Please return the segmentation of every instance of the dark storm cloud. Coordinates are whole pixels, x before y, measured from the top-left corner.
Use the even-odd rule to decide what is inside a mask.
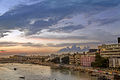
[[[5,29],[13,29],[17,28],[26,29],[26,28],[28,29],[30,34],[27,35],[29,35],[34,34],[43,29],[50,28],[48,27],[55,24],[59,21],[71,15],[74,15],[80,13],[84,13],[90,15],[96,14],[101,11],[103,11],[110,8],[118,6],[120,4],[120,0],[63,0],[65,1],[57,0],[44,0],[46,1],[35,3],[37,4],[27,5],[18,5],[20,6],[13,8],[15,9],[10,10],[4,14],[5,15],[0,16],[0,27],[4,28]],[[80,28],[81,30],[81,27],[77,26],[78,27],[73,26],[69,26],[67,27],[61,28],[61,31],[73,31]],[[37,21],[33,24],[30,24],[30,20],[33,19],[39,18],[40,19],[49,18],[47,17],[51,18],[50,20],[46,21],[43,20]],[[105,24],[113,21],[107,21],[104,23],[103,21],[103,24]]]

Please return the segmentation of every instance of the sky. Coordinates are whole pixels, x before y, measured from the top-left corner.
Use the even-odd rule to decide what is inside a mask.
[[[0,54],[2,55],[23,54],[23,55],[28,54],[39,54],[43,55],[46,54],[55,53],[61,49],[67,47],[73,46],[74,45],[82,47],[87,46],[91,48],[97,48],[98,45],[103,44],[112,43],[116,43],[117,41],[117,37],[119,37],[120,35],[120,0],[63,0],[13,0],[0,0],[0,50],[1,50]]]

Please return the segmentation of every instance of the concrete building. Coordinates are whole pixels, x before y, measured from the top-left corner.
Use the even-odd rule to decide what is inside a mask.
[[[109,59],[109,67],[111,67],[112,69],[112,67],[116,68],[120,67],[120,57],[112,57],[110,58]]]
[[[78,66],[91,67],[91,63],[95,61],[95,52],[90,54],[90,51],[89,54],[84,54],[84,53],[81,53],[81,54],[78,53],[78,54],[73,54],[69,56],[69,59],[70,61],[69,61],[70,63],[69,64],[71,64],[71,65],[78,65]],[[89,54],[90,54],[90,55]]]
[[[87,67],[91,67],[91,63],[94,62],[95,62],[95,56],[86,55],[82,55],[80,59],[81,66]]]
[[[81,54],[76,54],[75,57],[75,64],[77,65],[81,65],[80,61],[81,59]]]
[[[95,60],[96,52],[99,50],[97,49],[88,49],[90,50],[86,53],[88,54],[81,55],[80,61],[81,65],[82,66],[87,67],[91,67],[91,63],[96,61]]]
[[[120,44],[110,44],[108,45],[104,44],[100,46],[98,46],[98,47],[100,51],[101,56],[104,57],[109,57],[107,58],[112,57],[116,57],[120,56]]]
[[[73,53],[75,54],[71,54],[69,57],[69,64],[79,65],[80,67],[81,62],[80,64],[81,56],[82,55],[84,54],[82,53]]]
[[[75,64],[75,54],[71,54],[69,57],[69,64],[72,64],[70,65]]]
[[[101,56],[109,59],[109,67],[120,67],[120,38],[118,38],[118,43],[116,44],[104,44],[100,46],[98,46],[99,50]]]

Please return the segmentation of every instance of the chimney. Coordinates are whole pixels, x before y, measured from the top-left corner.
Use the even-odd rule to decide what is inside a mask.
[[[118,42],[120,45],[120,37],[118,37]]]

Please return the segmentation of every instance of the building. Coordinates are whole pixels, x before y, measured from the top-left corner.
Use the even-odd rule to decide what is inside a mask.
[[[120,36],[118,39],[118,43],[116,44],[107,44],[109,45],[105,44],[104,44],[100,46],[98,46],[100,53],[102,57],[109,57],[107,58],[112,57],[119,57],[120,55]]]
[[[115,67],[113,68],[120,67],[120,44],[113,44],[105,45],[106,44],[99,46],[100,52],[100,54],[101,56],[109,59],[109,67]]]
[[[120,67],[120,38],[118,38],[118,43],[116,44],[104,44],[100,46],[98,46],[100,53],[101,56],[109,59],[109,67]]]
[[[79,65],[86,67],[91,67],[91,63],[94,62],[95,62],[95,57],[98,50],[99,49],[88,49],[90,50],[86,53],[88,54],[85,54],[81,55],[80,62],[81,64]]]
[[[98,50],[99,49],[90,49],[87,53],[83,52],[84,53],[75,53],[70,55],[69,58],[69,64],[74,65],[76,65],[86,67],[91,67],[91,63],[94,62],[95,62],[95,55]]]
[[[86,55],[82,55],[80,59],[81,66],[87,67],[91,67],[91,63],[94,62],[95,62],[95,56]]]
[[[71,54],[69,57],[69,64],[72,64],[70,65],[75,64],[75,54]]]
[[[81,58],[81,54],[75,54],[74,56],[75,60],[74,60],[76,65],[80,65],[81,63],[80,62]]]
[[[69,64],[79,65],[79,67],[81,63],[80,62],[81,58],[80,60],[82,54],[83,56],[83,53],[82,53],[73,53],[75,54],[71,54],[69,57]]]
[[[112,57],[116,57],[120,56],[120,44],[110,44],[108,45],[104,44],[98,47],[100,51],[101,56],[104,57],[109,57],[107,58]]]
[[[113,57],[109,58],[109,67],[114,68],[112,67],[116,68],[120,67],[120,57]]]

